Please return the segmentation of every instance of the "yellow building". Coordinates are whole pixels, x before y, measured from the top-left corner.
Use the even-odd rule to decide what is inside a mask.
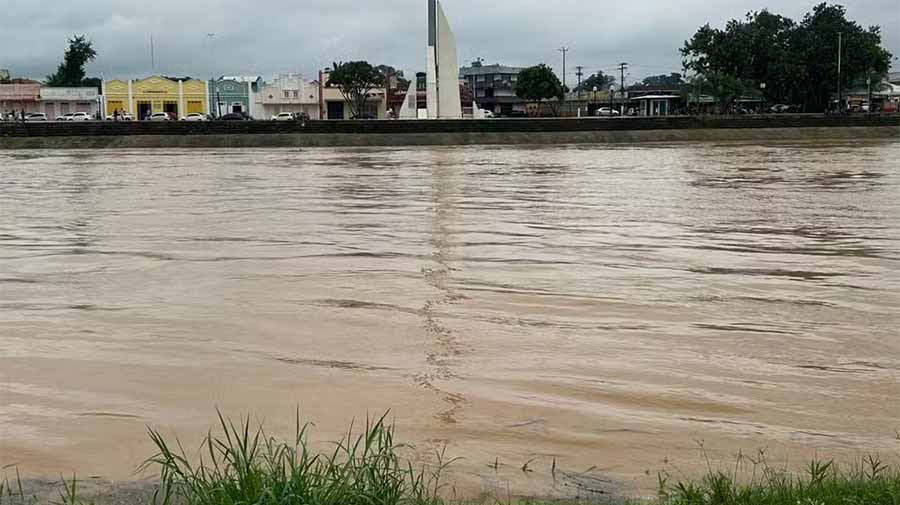
[[[202,80],[174,80],[159,76],[152,76],[142,80],[112,80],[103,82],[103,93],[105,100],[105,109],[108,116],[114,115],[115,111],[130,113],[136,119],[142,119],[153,113],[168,112],[180,117],[192,113],[209,113],[208,85]]]

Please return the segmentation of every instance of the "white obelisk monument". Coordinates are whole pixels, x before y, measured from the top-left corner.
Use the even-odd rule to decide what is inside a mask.
[[[426,80],[427,110],[429,119],[462,119],[462,109],[459,88],[459,67],[458,62],[456,40],[439,0],[428,0],[428,40]]]

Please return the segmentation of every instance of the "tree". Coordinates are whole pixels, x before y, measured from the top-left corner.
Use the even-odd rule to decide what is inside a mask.
[[[93,49],[92,42],[88,40],[83,35],[74,37],[68,40],[69,46],[65,53],[63,62],[59,65],[57,71],[53,74],[46,77],[46,85],[50,87],[75,87],[84,85],[85,75],[85,65],[96,58],[97,52]]]
[[[389,65],[382,64],[375,67],[388,80],[393,77],[396,80],[397,88],[405,91],[409,87],[410,81],[406,79],[402,70],[398,70]]]
[[[344,63],[334,63],[329,78],[329,84],[340,88],[341,92],[345,99],[350,105],[351,111],[354,118],[360,118],[365,112],[365,106],[371,92],[376,88],[383,85],[385,78],[383,73],[366,61],[355,61]]]
[[[683,87],[686,84],[681,73],[672,73],[668,75],[664,74],[646,77],[642,82],[643,85],[653,87],[675,89]]]
[[[881,31],[879,26],[864,28],[855,22],[847,19],[845,7],[822,3],[815,7],[812,13],[808,13],[799,25],[792,42],[793,51],[805,64],[797,70],[798,86],[793,96],[811,110],[821,110],[828,106],[832,95],[837,92],[838,84],[837,58],[838,48],[838,33],[842,34],[843,61],[840,86],[844,91],[855,81],[862,79],[870,72],[882,74],[889,70],[892,54],[881,47]]]
[[[847,20],[845,7],[820,3],[800,23],[766,10],[748,13],[743,21],[730,20],[723,29],[712,28],[708,24],[700,28],[681,50],[686,70],[706,78],[715,73],[758,85],[765,83],[764,97],[770,102],[787,101],[803,105],[808,111],[821,111],[827,107],[831,96],[837,89],[837,73],[838,33],[843,33],[844,63],[841,82],[844,87],[869,72],[886,72],[892,55],[881,47],[880,27],[875,26],[865,29],[853,21]]]
[[[758,96],[759,92],[754,86],[753,82],[735,77],[721,72],[707,72],[705,75],[697,76],[691,81],[690,86],[695,93],[710,95],[715,98],[718,104],[720,112],[726,112],[737,98],[749,96]]]
[[[562,84],[552,69],[545,64],[541,64],[523,70],[518,74],[518,78],[516,86],[516,95],[521,98],[533,102],[537,102],[539,111],[544,100],[555,98],[561,101],[564,97],[564,89]]]
[[[580,86],[576,87],[575,91],[578,92],[592,91],[595,89],[605,91],[615,84],[616,78],[610,75],[606,75],[601,71],[599,71],[592,75],[582,82]]]

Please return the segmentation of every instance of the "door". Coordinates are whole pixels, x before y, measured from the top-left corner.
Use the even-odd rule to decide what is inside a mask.
[[[142,101],[137,103],[138,109],[138,117],[134,119],[142,120],[145,119],[152,114],[152,107],[151,102]]]
[[[178,117],[178,104],[174,102],[165,102],[164,105],[163,111],[174,117],[176,120]]]
[[[328,102],[327,107],[327,119],[344,119],[344,102]]]
[[[232,106],[232,111],[233,113],[237,113],[239,114],[243,112],[243,107],[241,103],[235,102]]]

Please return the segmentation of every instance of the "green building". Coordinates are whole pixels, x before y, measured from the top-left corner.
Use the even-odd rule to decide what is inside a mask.
[[[256,95],[265,84],[260,76],[224,76],[209,81],[210,113],[216,117],[231,113],[245,113],[256,118]]]

